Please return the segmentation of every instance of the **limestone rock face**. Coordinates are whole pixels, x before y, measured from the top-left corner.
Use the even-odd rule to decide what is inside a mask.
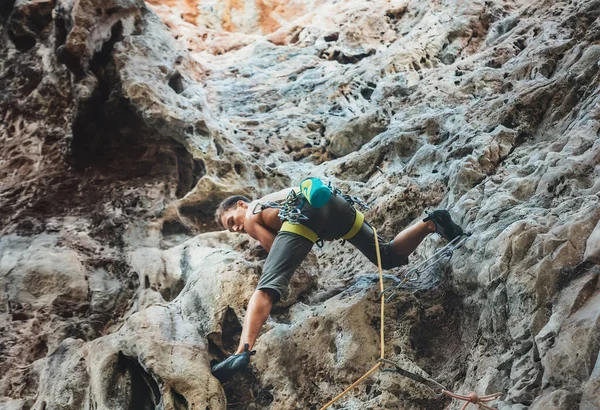
[[[10,0],[0,2],[0,389],[0,410],[135,409],[318,409],[373,366],[380,354],[379,325],[384,320],[386,357],[457,392],[504,393],[495,405],[500,410],[600,410],[600,1],[446,1],[374,0],[274,1]],[[446,208],[471,236],[452,258],[416,276],[391,298],[381,319],[377,268],[349,244],[331,242],[313,250],[293,277],[287,297],[275,306],[257,342],[249,371],[222,386],[210,373],[211,366],[236,350],[247,305],[262,272],[266,253],[252,237],[223,231],[214,220],[215,206],[228,195],[240,194],[255,198],[297,183],[306,176],[316,176],[369,203],[366,219],[388,239],[423,217],[425,209]],[[464,405],[439,396],[399,373],[377,371],[331,408],[346,409],[459,409]],[[413,265],[430,257],[444,241],[431,235],[410,258]],[[385,286],[394,286],[409,266],[385,272]]]

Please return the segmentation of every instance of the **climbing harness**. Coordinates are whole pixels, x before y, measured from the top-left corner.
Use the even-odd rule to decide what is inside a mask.
[[[496,393],[484,396],[479,396],[475,393],[471,392],[467,395],[461,395],[448,391],[444,386],[432,379],[421,376],[406,370],[396,363],[385,358],[384,339],[385,297],[386,289],[384,289],[382,268],[378,237],[374,227],[373,232],[375,244],[379,276],[379,284],[380,290],[379,297],[381,301],[380,340],[381,351],[380,356],[376,363],[373,367],[341,393],[324,405],[320,410],[325,410],[341,398],[384,364],[393,365],[398,373],[424,385],[432,391],[437,396],[444,395],[448,397],[466,402],[460,410],[466,410],[469,404],[475,404],[480,408],[487,410],[496,410],[484,404],[493,401],[500,397],[503,393]],[[425,263],[440,254],[436,261],[426,266],[430,267],[444,257],[452,256],[454,250],[463,243],[466,237],[470,236],[470,234],[463,234],[449,243],[425,262]],[[388,288],[396,292],[397,287]],[[388,369],[382,369],[382,371],[392,371]],[[424,267],[419,269],[427,270]]]
[[[444,259],[450,260],[454,254],[454,251],[462,245],[471,234],[467,232],[458,236],[441,248],[436,251],[432,256],[418,264],[403,274],[400,283],[394,286],[389,287],[385,289],[380,296],[392,292],[385,301],[389,302],[391,299],[404,284],[409,281],[416,281],[420,276],[439,262]]]
[[[300,188],[294,188],[282,202],[273,202],[257,203],[253,210],[253,214],[257,214],[268,208],[279,209],[279,217],[283,222],[280,231],[294,233],[304,237],[321,247],[323,246],[323,242],[314,231],[301,223],[309,218],[302,213],[302,208],[306,202],[317,208],[324,206],[332,195],[340,196],[352,206],[358,205],[362,209],[369,210],[368,205],[361,199],[355,196],[345,194],[329,182],[328,185],[324,185],[320,179],[312,177],[303,180],[300,185]],[[352,227],[342,238],[344,241],[350,239],[358,233],[364,221],[364,214],[356,209],[356,216]]]
[[[287,221],[285,221],[279,231],[287,232],[291,232],[304,237],[316,244],[320,247],[322,247],[322,241],[314,231],[306,226],[301,224],[293,224]]]
[[[358,233],[362,226],[365,218],[363,213],[359,212],[361,211],[356,210],[356,213],[354,222],[352,227],[351,228],[341,239],[346,240],[348,240],[352,238]]]

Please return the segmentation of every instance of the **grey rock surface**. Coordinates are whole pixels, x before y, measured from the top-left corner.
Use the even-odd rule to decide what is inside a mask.
[[[318,409],[372,367],[379,356],[380,313],[377,268],[348,244],[332,242],[312,251],[292,280],[289,294],[273,311],[258,340],[250,370],[222,387],[209,369],[236,349],[247,304],[262,272],[266,252],[247,236],[221,231],[213,219],[214,208],[226,195],[243,194],[254,198],[297,183],[307,175],[318,176],[371,205],[365,217],[387,238],[422,218],[426,209],[446,208],[471,235],[452,258],[423,273],[386,303],[385,356],[458,392],[504,393],[494,406],[501,410],[600,410],[600,0],[527,2],[520,1],[266,1],[12,0],[0,2],[0,353],[0,410],[97,409]],[[394,372],[376,372],[331,409],[460,409],[463,404],[436,396],[422,385]],[[429,257],[444,241],[432,235],[411,256],[412,265]],[[386,286],[395,284],[405,268],[384,273]]]

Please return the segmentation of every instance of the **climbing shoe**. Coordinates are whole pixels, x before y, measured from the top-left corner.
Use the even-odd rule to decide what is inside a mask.
[[[213,366],[211,372],[221,383],[228,381],[234,374],[244,370],[248,367],[250,360],[250,356],[254,355],[257,351],[249,351],[249,344],[245,344],[243,353],[232,355],[225,360]]]
[[[464,233],[461,227],[452,221],[452,219],[448,211],[444,210],[436,210],[432,212],[425,211],[428,216],[422,220],[425,222],[431,220],[435,223],[436,233],[437,233],[444,238],[449,241],[451,241],[457,237],[461,236]]]

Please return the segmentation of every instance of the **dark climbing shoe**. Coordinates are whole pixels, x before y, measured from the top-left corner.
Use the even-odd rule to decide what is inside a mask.
[[[248,367],[250,360],[250,356],[254,355],[257,351],[249,351],[249,345],[246,343],[243,353],[232,355],[222,362],[212,367],[212,374],[222,383],[227,381],[235,374],[242,371]]]
[[[463,231],[461,227],[452,221],[452,219],[448,211],[444,210],[436,210],[432,212],[425,212],[429,215],[422,221],[426,222],[430,220],[434,222],[436,228],[436,232],[441,236],[447,240],[450,241],[462,235]]]

